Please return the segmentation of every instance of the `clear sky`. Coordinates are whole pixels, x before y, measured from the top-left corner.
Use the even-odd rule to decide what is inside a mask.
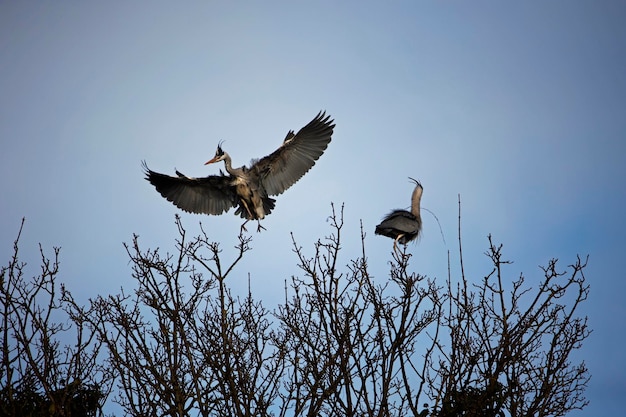
[[[359,255],[359,221],[364,222],[368,260],[375,275],[385,278],[392,241],[373,234],[374,225],[392,208],[407,208],[413,187],[406,177],[419,178],[424,186],[423,206],[437,214],[447,241],[444,245],[436,220],[425,212],[423,238],[411,247],[414,270],[444,280],[448,248],[455,256],[458,200],[461,195],[466,274],[478,282],[489,271],[486,236],[491,233],[513,263],[508,270],[512,280],[522,272],[532,281],[542,276],[538,266],[557,256],[563,268],[589,253],[587,274],[592,294],[583,309],[594,332],[578,356],[585,359],[593,376],[587,394],[592,404],[581,415],[619,415],[626,395],[626,280],[624,276],[626,171],[626,6],[622,1],[482,2],[136,2],[0,2],[0,262],[6,266],[22,216],[27,219],[20,253],[37,273],[37,242],[51,255],[53,246],[61,246],[61,280],[80,299],[132,287],[129,262],[122,245],[137,233],[144,248],[172,249],[176,235],[174,214],[180,212],[145,182],[140,163],[145,159],[152,170],[173,174],[175,167],[191,177],[217,173],[218,166],[203,166],[221,139],[237,167],[276,149],[289,129],[299,129],[324,108],[336,119],[335,137],[324,155],[306,176],[277,199],[276,209],[263,223],[267,230],[253,236],[253,249],[237,268],[243,287],[250,272],[253,292],[270,306],[282,297],[283,280],[298,272],[288,232],[310,251],[315,240],[329,233],[330,203],[345,204],[344,263]],[[183,214],[183,222],[193,236],[200,222],[230,255],[241,223],[231,212],[218,218]]]

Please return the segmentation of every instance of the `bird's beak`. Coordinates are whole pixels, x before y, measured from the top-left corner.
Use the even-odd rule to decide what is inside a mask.
[[[218,158],[219,157],[215,157],[205,163],[204,165],[206,165],[217,162]]]

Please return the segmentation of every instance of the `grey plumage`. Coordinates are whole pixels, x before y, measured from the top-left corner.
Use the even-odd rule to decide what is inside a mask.
[[[215,156],[205,164],[224,161],[228,175],[214,175],[202,178],[190,178],[176,171],[177,176],[173,177],[150,170],[144,162],[146,178],[162,196],[184,211],[201,214],[219,215],[237,206],[235,213],[248,221],[262,219],[271,212],[275,205],[275,199],[268,197],[281,194],[301,178],[316,162],[330,143],[335,125],[333,120],[323,112],[319,112],[315,118],[296,133],[289,131],[280,147],[269,155],[251,163],[250,167],[233,168],[231,157],[218,145]],[[262,228],[259,223],[258,229]]]
[[[416,185],[412,195],[410,211],[399,209],[391,211],[375,229],[375,234],[386,236],[394,239],[394,250],[397,250],[397,241],[404,245],[418,237],[422,226],[422,222],[420,212],[420,204],[423,188],[419,181],[410,178]]]

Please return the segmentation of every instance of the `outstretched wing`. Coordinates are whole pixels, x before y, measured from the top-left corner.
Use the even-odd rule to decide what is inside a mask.
[[[326,116],[325,112],[320,112],[314,119],[294,135],[294,131],[289,131],[282,145],[271,154],[259,160],[251,166],[250,170],[259,177],[268,195],[277,195],[282,193],[301,178],[315,163],[328,146],[335,126],[330,116]]]
[[[150,170],[147,166],[145,162],[142,163],[146,174],[146,178],[157,190],[163,197],[170,201],[182,210],[192,213],[218,215],[228,210],[236,205],[236,196],[234,191],[230,184],[229,177],[223,175],[219,176],[210,176],[202,178],[194,178],[188,177],[176,171],[177,177],[173,177]]]

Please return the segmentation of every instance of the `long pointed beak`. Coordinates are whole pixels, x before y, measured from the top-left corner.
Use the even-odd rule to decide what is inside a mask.
[[[204,163],[206,164],[203,165],[206,165],[217,162],[218,158],[219,157],[215,157],[210,160]]]

